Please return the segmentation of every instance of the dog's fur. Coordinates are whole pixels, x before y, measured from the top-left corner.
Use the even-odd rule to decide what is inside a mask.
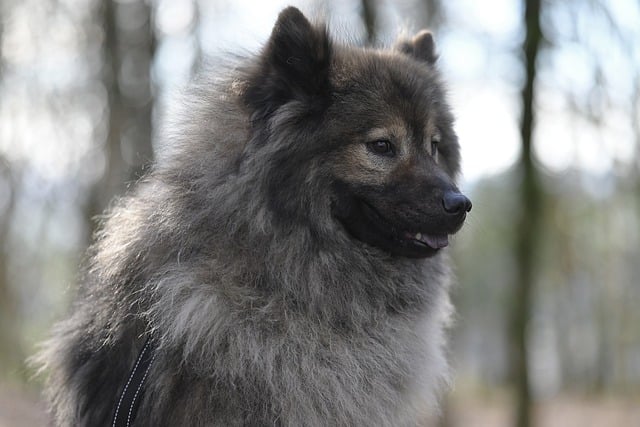
[[[296,8],[283,10],[260,56],[245,61],[220,80],[201,78],[188,95],[189,104],[167,138],[173,149],[111,212],[93,246],[72,316],[59,325],[39,358],[50,373],[47,390],[56,424],[64,426],[101,426],[109,424],[120,392],[146,337],[151,336],[157,348],[135,424],[152,426],[307,425],[391,426],[414,425],[435,410],[437,397],[447,382],[444,330],[451,312],[448,296],[449,268],[441,237],[458,231],[466,212],[452,216],[443,211],[443,193],[457,192],[453,181],[459,167],[458,145],[437,71],[432,37],[426,31],[388,51],[341,46],[331,40],[323,26],[312,26]],[[402,230],[441,236],[426,243],[404,238]]]

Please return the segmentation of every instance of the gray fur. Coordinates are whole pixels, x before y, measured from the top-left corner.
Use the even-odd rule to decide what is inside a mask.
[[[395,94],[387,81],[389,75],[428,89],[426,103],[451,125],[436,69],[397,51],[373,51],[331,44],[330,73],[332,100],[310,119],[308,111],[318,99],[294,93],[289,100],[261,112],[244,97],[267,55],[245,61],[219,80],[202,77],[190,90],[180,117],[165,135],[171,149],[133,191],[114,205],[92,248],[72,317],[58,325],[39,359],[50,375],[46,388],[56,426],[108,425],[118,396],[146,336],[153,336],[158,348],[135,425],[174,426],[282,425],[287,426],[414,426],[437,411],[437,399],[448,381],[444,333],[451,311],[448,295],[450,277],[446,252],[419,259],[394,256],[352,238],[332,214],[333,182],[346,149],[339,144],[352,127],[362,126],[362,115],[384,118],[392,108],[375,102]],[[452,133],[443,169],[452,178],[458,170],[457,143]],[[321,40],[323,30],[313,27]]]

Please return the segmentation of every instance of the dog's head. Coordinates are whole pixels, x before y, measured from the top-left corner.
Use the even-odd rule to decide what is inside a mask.
[[[312,192],[319,186],[325,186],[330,195],[327,208],[332,216],[352,238],[397,256],[426,257],[433,255],[448,244],[448,237],[459,230],[472,204],[457,188],[454,181],[459,169],[459,147],[452,126],[452,119],[435,66],[436,56],[432,35],[424,30],[410,40],[400,42],[394,50],[374,50],[341,46],[333,43],[323,27],[314,27],[296,8],[288,8],[281,13],[257,68],[252,74],[243,97],[250,110],[260,145],[277,144],[268,151],[276,164],[270,182],[274,207],[291,217],[305,215],[301,211],[318,208],[305,203],[301,192]]]

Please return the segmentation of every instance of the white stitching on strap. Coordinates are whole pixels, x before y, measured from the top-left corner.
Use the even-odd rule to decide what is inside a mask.
[[[142,359],[144,354],[149,346],[149,342],[147,342],[143,348],[139,356],[127,382],[121,394],[116,410],[112,425],[112,427],[115,427],[118,416],[119,410],[129,385],[133,378],[137,370],[139,364]],[[128,414],[131,415],[131,409]],[[127,427],[129,424],[127,422]],[[145,376],[146,378],[146,371]],[[148,372],[148,367],[147,370]],[[137,396],[137,391],[136,394]]]
[[[136,391],[133,398],[128,412],[127,421],[126,427],[130,427],[131,419],[133,408],[137,399],[139,393],[143,385],[151,367],[156,357],[156,356],[155,352],[154,354],[146,369],[142,379],[140,382]]]

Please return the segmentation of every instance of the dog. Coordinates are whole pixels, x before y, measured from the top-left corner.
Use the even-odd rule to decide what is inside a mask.
[[[171,149],[106,216],[87,257],[78,294],[69,317],[57,325],[38,358],[47,373],[46,392],[56,426],[136,425],[141,426],[415,426],[437,412],[438,398],[449,383],[445,333],[452,311],[448,295],[451,277],[446,245],[463,224],[472,204],[455,185],[460,163],[459,147],[440,74],[432,35],[425,30],[387,50],[356,47],[334,41],[324,26],[312,24],[296,7],[281,11],[269,40],[258,55],[240,61],[215,78],[203,73],[187,92],[183,110],[164,138]]]

